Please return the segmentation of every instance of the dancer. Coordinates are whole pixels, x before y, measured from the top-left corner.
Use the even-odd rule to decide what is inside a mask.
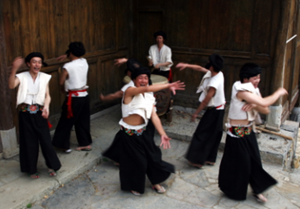
[[[158,184],[165,181],[174,170],[174,168],[170,163],[168,167],[162,167],[161,160],[154,159],[151,148],[148,142],[154,139],[147,139],[150,135],[145,134],[144,131],[150,117],[154,125],[161,137],[161,145],[165,149],[170,148],[169,138],[163,129],[160,121],[154,109],[154,105],[155,99],[153,95],[148,93],[158,91],[172,86],[179,90],[184,90],[184,83],[176,82],[169,84],[164,84],[148,86],[150,71],[147,69],[142,67],[134,70],[131,76],[135,86],[126,88],[122,101],[122,118],[119,123],[122,128],[119,132],[121,138],[120,161],[120,172],[121,190],[131,191],[135,196],[144,193],[145,177],[146,173],[155,191],[159,193],[163,193],[167,190]]]
[[[19,152],[21,172],[27,172],[31,178],[35,179],[39,178],[39,174],[37,172],[37,166],[39,147],[40,146],[48,168],[49,168],[48,172],[50,176],[56,176],[56,171],[60,170],[61,164],[52,146],[50,133],[48,125],[49,107],[51,100],[49,90],[49,80],[51,79],[51,75],[40,72],[43,64],[47,64],[43,62],[45,57],[39,52],[31,52],[25,59],[26,65],[29,67],[29,71],[24,72],[17,74],[16,73],[24,62],[24,60],[20,57],[15,58],[9,79],[9,88],[13,89],[19,85],[17,97],[17,105],[19,110],[19,144],[20,154]]]
[[[102,153],[103,156],[108,158],[114,161],[116,165],[119,165],[120,159],[119,160],[120,154],[120,148],[121,132],[118,132],[115,136],[115,137],[112,143],[109,148]],[[120,66],[126,62],[127,68],[125,71],[126,74],[131,77],[132,72],[136,69],[142,66],[141,65],[140,63],[134,59],[130,58],[130,59],[125,58],[115,59],[115,65]],[[134,84],[132,80],[130,82],[122,87],[122,89],[116,92],[105,96],[102,94],[100,94],[100,100],[105,102],[106,101],[114,100],[115,99],[122,98],[124,93],[128,87],[130,87],[134,86]],[[155,129],[150,119],[146,129],[148,131],[154,132],[153,133],[153,138]]]
[[[153,159],[157,159],[161,164],[165,164],[165,162],[161,160],[161,152],[160,148],[156,146],[154,142],[155,128],[151,120],[148,120],[148,125],[147,123],[146,129],[143,133],[150,136],[145,138],[148,139],[152,139],[148,141],[147,142],[151,148],[154,157]],[[120,132],[118,132],[109,148],[102,153],[103,156],[108,158],[114,161],[116,165],[119,165],[120,147],[120,140],[122,140],[120,137]],[[126,75],[131,77],[131,73],[136,69],[140,67],[141,65],[139,62],[132,58],[129,59],[125,58],[120,58],[115,60],[115,65],[120,66],[126,62],[127,68],[125,71]],[[115,99],[122,98],[124,93],[128,87],[130,87],[134,86],[134,84],[132,80],[129,83],[122,87],[122,89],[114,93],[105,96],[101,94],[100,96],[100,100],[106,102],[104,101],[109,101]],[[176,95],[176,90],[174,87],[170,87],[170,89],[173,93],[173,95]],[[152,83],[150,78],[149,81],[149,85],[153,84]],[[168,164],[163,166],[168,167]],[[150,94],[154,92],[149,92]]]
[[[164,77],[168,78],[169,82],[173,81],[172,80],[171,66],[173,65],[172,58],[172,53],[170,48],[164,44],[164,42],[167,38],[165,33],[162,31],[158,31],[153,34],[156,41],[156,44],[151,46],[149,50],[148,62],[149,66],[153,66],[155,70],[154,69],[153,74],[156,74],[164,76]]]
[[[74,124],[77,139],[79,146],[74,150],[81,151],[90,151],[91,149],[92,140],[90,132],[90,112],[89,97],[87,91],[87,81],[88,65],[87,60],[81,57],[85,54],[84,45],[80,42],[72,42],[69,44],[69,48],[66,52],[66,55],[62,55],[57,59],[65,59],[67,56],[71,61],[65,64],[63,68],[60,80],[60,84],[63,92],[67,93],[66,98],[62,106],[62,111],[60,119],[56,128],[55,133],[53,139],[53,146],[62,149],[65,153],[69,153],[73,150],[70,149],[70,139],[71,129]]]
[[[221,70],[223,67],[223,59],[220,55],[212,54],[209,58],[209,62],[204,68],[198,65],[194,65],[183,63],[179,63],[176,67],[182,70],[186,68],[190,68],[194,70],[206,73],[203,78],[198,89],[196,93],[203,92],[200,96],[199,100],[201,103],[195,112],[192,117],[192,121],[194,121],[198,114],[205,108],[207,108],[195,131],[190,145],[187,152],[186,157],[190,165],[197,168],[201,168],[205,164],[210,165],[214,165],[217,155],[218,149],[222,136],[223,130],[223,126],[224,108],[226,103],[224,93],[224,76]]]
[[[228,124],[226,124],[228,128],[226,142],[223,157],[220,164],[219,181],[219,188],[230,198],[236,200],[246,200],[248,183],[252,188],[254,197],[260,202],[267,202],[267,200],[262,193],[271,186],[277,183],[275,179],[272,177],[263,169],[256,137],[253,129],[254,127],[254,121],[258,113],[268,114],[269,110],[268,106],[272,105],[279,97],[287,94],[287,92],[284,88],[280,88],[271,95],[267,97],[263,98],[258,93],[258,85],[260,81],[261,68],[257,64],[251,63],[247,63],[241,67],[239,76],[241,81],[237,81],[233,84],[230,107],[228,117]]]

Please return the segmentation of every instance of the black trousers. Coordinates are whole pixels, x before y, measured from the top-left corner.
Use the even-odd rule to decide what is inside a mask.
[[[140,193],[144,193],[146,176],[147,175],[152,185],[160,183],[166,180],[170,175],[170,174],[175,172],[174,166],[166,162],[162,161],[160,148],[155,145],[153,138],[149,138],[149,135],[144,135],[144,133],[140,136],[135,136],[137,135],[130,136],[121,129],[118,134],[120,133],[121,138],[120,143],[121,147],[120,152],[120,174],[121,188],[122,190],[131,191],[131,190],[136,191]]]
[[[246,199],[248,184],[252,187],[253,193],[257,194],[261,193],[271,186],[276,184],[278,182],[264,170],[262,166],[259,150],[255,134],[252,130],[251,135],[246,135],[241,138],[237,138],[227,135],[225,147],[223,157],[221,161],[220,167],[219,178],[219,187],[229,198],[237,200],[244,200]]]
[[[103,156],[108,158],[118,163],[120,162],[120,153],[122,136],[121,132],[118,132],[115,136],[115,137],[112,143],[109,148],[102,153]],[[154,139],[155,129],[154,125],[151,120],[150,118],[146,127],[146,129],[143,133],[145,137],[145,134],[147,137],[145,138],[149,140],[147,141],[149,144],[153,144],[154,143]],[[157,149],[154,148],[153,150],[154,156],[156,152],[157,154],[161,153],[161,150],[155,144],[155,146]]]
[[[53,147],[51,143],[51,138],[49,129],[47,119],[44,119],[41,115],[41,111],[39,111],[35,114],[31,114],[28,112],[23,112],[19,111],[19,130],[20,152],[19,156],[20,158],[20,162],[21,172],[25,172],[29,174],[33,174],[37,173],[37,165],[39,150],[39,144],[42,151],[43,156],[45,159],[47,167],[56,171],[60,169],[61,164]]]
[[[67,119],[67,96],[62,106],[62,111],[60,119],[58,124],[56,128],[52,143],[55,147],[63,149],[70,149],[70,136],[73,125],[75,126],[75,131],[77,139],[79,146],[87,146],[91,144],[92,140],[90,132],[90,114],[89,99],[88,95],[85,97],[72,97],[72,105],[73,117]]]
[[[186,155],[186,159],[193,163],[199,164],[203,165],[205,161],[215,162],[216,160],[219,145],[222,137],[223,131],[223,124],[224,110],[218,110],[214,109],[208,109],[203,116],[198,125],[194,134]]]

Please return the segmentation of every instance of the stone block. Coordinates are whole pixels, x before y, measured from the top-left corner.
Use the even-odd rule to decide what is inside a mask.
[[[0,135],[2,140],[3,152],[3,157],[7,159],[12,157],[18,154],[19,152],[19,150],[17,140],[16,131],[15,126],[13,129],[7,130],[2,130],[0,131]]]
[[[279,106],[271,106],[269,107],[270,111],[266,118],[266,128],[272,130],[276,131],[280,131],[281,119],[282,110],[282,106],[281,105]]]

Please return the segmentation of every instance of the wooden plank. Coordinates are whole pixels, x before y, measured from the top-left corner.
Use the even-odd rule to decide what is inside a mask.
[[[274,65],[273,74],[271,88],[270,88],[272,93],[280,87],[283,87],[283,81],[282,81],[284,65],[284,57],[286,49],[286,44],[288,28],[289,16],[291,1],[292,0],[283,0],[281,1],[280,2],[280,6],[281,10],[280,13],[282,14],[279,23],[277,38],[276,43],[277,48],[276,49],[274,55],[274,62],[273,67]],[[282,105],[282,97],[273,105]]]

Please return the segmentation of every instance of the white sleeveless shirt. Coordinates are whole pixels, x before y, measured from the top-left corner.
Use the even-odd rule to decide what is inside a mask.
[[[154,97],[152,92],[145,92],[144,95],[142,94],[135,95],[132,100],[129,104],[124,104],[124,101],[123,103],[125,93],[124,93],[122,101],[122,118],[119,122],[120,125],[124,127],[129,129],[138,130],[144,127],[148,124],[148,121],[151,117],[153,106],[155,103],[155,97]],[[127,117],[132,114],[136,114],[140,116],[144,119],[144,124],[133,126],[128,124],[123,121],[123,118]],[[126,91],[130,86],[128,85],[126,89],[122,87],[122,91]]]
[[[257,111],[253,109],[249,111],[246,112],[242,110],[242,108],[246,103],[242,101],[239,100],[236,95],[240,91],[247,91],[255,94],[260,95],[258,87],[256,90],[254,87],[252,83],[250,82],[246,83],[242,83],[239,81],[237,81],[233,84],[232,91],[230,106],[228,116],[229,119],[239,120],[243,120],[247,119],[249,121],[254,121],[258,113]]]

